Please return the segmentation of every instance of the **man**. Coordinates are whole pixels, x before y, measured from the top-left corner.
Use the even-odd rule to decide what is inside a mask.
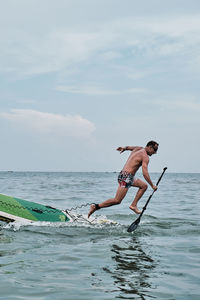
[[[149,141],[145,148],[137,146],[132,146],[120,147],[116,149],[122,153],[127,150],[132,151],[126,163],[123,168],[118,177],[118,181],[119,185],[115,197],[107,200],[99,204],[91,204],[90,210],[88,214],[88,218],[97,210],[101,208],[108,207],[114,205],[120,204],[126,195],[128,190],[131,186],[137,187],[139,188],[133,201],[131,205],[130,204],[130,209],[134,211],[137,215],[141,213],[137,206],[138,200],[142,197],[148,186],[145,182],[135,177],[135,174],[142,165],[142,172],[145,179],[149,184],[153,190],[157,191],[157,187],[152,182],[150,176],[148,172],[149,156],[157,153],[158,148],[159,144],[154,141]]]

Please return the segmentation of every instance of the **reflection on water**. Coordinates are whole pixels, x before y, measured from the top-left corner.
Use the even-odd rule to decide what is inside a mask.
[[[141,245],[137,238],[133,238],[129,243],[122,246],[115,244],[112,245],[111,252],[114,254],[111,259],[115,262],[113,270],[111,270],[108,268],[104,268],[104,271],[110,274],[114,281],[114,284],[120,292],[120,295],[117,296],[118,299],[140,299],[145,300],[147,295],[150,297],[148,291],[153,288],[151,283],[152,271],[155,269],[156,265],[155,261],[151,258],[150,254],[147,254],[148,248],[144,250],[145,245],[141,246]]]

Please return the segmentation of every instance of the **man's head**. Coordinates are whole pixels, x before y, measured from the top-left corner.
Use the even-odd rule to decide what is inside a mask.
[[[156,154],[158,149],[159,144],[157,142],[153,141],[149,141],[146,146],[145,148],[148,155],[151,156],[152,154]]]

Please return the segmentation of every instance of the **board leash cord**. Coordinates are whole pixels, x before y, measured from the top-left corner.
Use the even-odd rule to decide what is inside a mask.
[[[83,204],[79,206],[73,207],[69,209],[64,210],[66,211],[66,212],[74,210],[80,209],[84,207],[92,205],[94,203],[85,203],[87,204]]]
[[[85,203],[87,204],[83,204],[79,206],[73,207],[69,209],[65,209],[65,212],[71,217],[74,222],[79,220],[82,219],[85,221],[86,221],[90,224],[91,224],[98,218],[94,218],[94,220],[90,221],[82,216],[81,214],[77,215],[79,214],[75,215],[71,213],[73,212],[70,211],[74,210],[81,209],[81,208],[89,206],[93,204],[94,203]]]

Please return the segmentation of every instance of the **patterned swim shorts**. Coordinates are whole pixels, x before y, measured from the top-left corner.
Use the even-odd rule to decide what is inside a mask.
[[[130,173],[125,171],[121,171],[119,174],[118,178],[118,182],[121,187],[129,188],[133,185],[134,181],[135,180],[134,175],[133,175]]]

